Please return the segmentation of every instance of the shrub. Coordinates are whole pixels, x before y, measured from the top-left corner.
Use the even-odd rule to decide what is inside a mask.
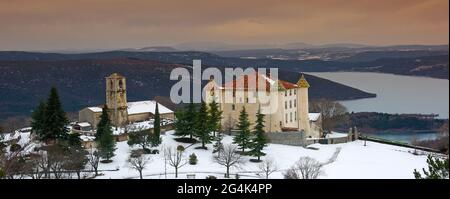
[[[184,151],[185,149],[182,145],[178,145],[177,147],[177,151]]]
[[[14,152],[20,150],[22,148],[21,145],[17,144],[12,144],[10,148],[10,150]]]
[[[189,164],[192,165],[196,165],[198,161],[197,156],[196,157],[195,153],[192,153],[189,157]]]

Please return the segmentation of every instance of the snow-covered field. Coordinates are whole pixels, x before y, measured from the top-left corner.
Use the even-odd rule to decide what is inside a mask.
[[[420,169],[426,167],[426,153],[420,151],[421,155],[412,155],[413,149],[371,142],[367,142],[367,146],[364,146],[364,141],[356,141],[348,143],[329,145],[313,144],[307,148],[275,144],[270,144],[263,151],[268,154],[261,159],[272,158],[276,163],[278,171],[270,175],[270,178],[283,178],[283,172],[290,167],[302,156],[308,156],[315,159],[324,164],[323,173],[319,178],[332,178],[336,179],[349,178],[402,178],[414,178],[413,173],[413,169]],[[186,160],[190,154],[195,153],[198,159],[197,165],[191,165],[187,164],[179,169],[179,174],[178,178],[187,178],[187,174],[195,174],[195,178],[202,179],[209,175],[213,175],[219,178],[223,178],[226,168],[214,162],[212,154],[212,144],[207,144],[208,150],[198,149],[194,148],[201,145],[199,143],[189,147],[189,144],[179,143],[174,140],[173,131],[168,131],[166,135],[162,135],[163,142],[159,149],[165,146],[174,147],[181,145],[187,147],[185,151]],[[118,142],[117,145],[116,155],[111,163],[106,164],[100,163],[99,170],[112,170],[119,169],[116,171],[100,171],[105,174],[96,178],[139,178],[139,173],[128,166],[127,159],[130,153],[131,149],[126,142]],[[167,164],[167,175],[164,175],[165,171],[164,159],[162,154],[147,155],[152,159],[143,172],[144,178],[162,179],[166,178],[174,178],[174,168]],[[259,174],[258,163],[249,162],[250,157],[244,156],[245,163],[238,168],[231,168],[231,178],[237,172],[241,178],[264,178]],[[224,136],[224,144],[228,144],[232,142],[232,136]]]

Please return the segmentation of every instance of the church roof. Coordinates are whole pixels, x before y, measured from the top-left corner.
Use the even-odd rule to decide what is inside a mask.
[[[94,112],[102,112],[102,108],[98,107],[87,107],[88,109]]]
[[[118,73],[113,73],[106,78],[124,78],[124,76]]]
[[[146,101],[128,102],[127,105],[127,110],[129,115],[136,114],[146,113],[151,112],[149,113],[155,114],[156,102],[157,104],[157,102],[153,100],[148,100],[150,101]],[[162,105],[163,104],[158,103],[158,107],[159,111],[160,114],[173,113],[173,111]]]

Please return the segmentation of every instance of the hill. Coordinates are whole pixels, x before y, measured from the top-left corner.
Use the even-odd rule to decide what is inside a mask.
[[[45,100],[52,85],[57,87],[60,93],[65,110],[69,112],[77,111],[83,107],[103,104],[105,99],[105,77],[114,72],[120,73],[127,77],[128,101],[151,99],[157,96],[169,96],[171,87],[177,81],[171,81],[169,77],[171,70],[177,67],[185,67],[191,69],[185,65],[165,63],[155,61],[132,58],[115,58],[113,59],[94,59],[55,61],[0,61],[0,97],[0,119],[20,115],[29,115],[40,100]],[[375,95],[321,78],[307,75],[308,80],[312,86],[310,92],[310,98],[352,99],[374,97]],[[298,80],[299,74],[288,71],[279,71],[279,77],[293,82]]]

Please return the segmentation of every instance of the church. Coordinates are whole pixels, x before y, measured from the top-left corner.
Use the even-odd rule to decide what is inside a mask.
[[[120,127],[132,123],[144,121],[148,120],[154,116],[157,102],[153,100],[131,102],[127,102],[126,78],[118,73],[114,73],[107,77],[106,78],[106,105],[108,112],[108,114],[113,126]],[[87,107],[79,111],[79,123],[89,124],[94,130],[100,120],[103,106],[95,106],[93,107]],[[165,119],[174,120],[174,112],[168,108],[159,103],[158,102],[158,107],[161,119]]]
[[[220,104],[220,108],[223,112],[222,117],[222,127],[235,129],[238,121],[241,110],[245,107],[251,123],[255,124],[257,111],[261,108],[268,110],[265,114],[265,132],[304,132],[307,138],[319,138],[322,136],[321,113],[309,113],[309,107],[308,90],[310,86],[303,74],[302,74],[297,83],[293,83],[278,79],[272,78],[266,74],[255,73],[243,75],[232,81],[219,86],[212,78],[205,86],[205,100],[209,103],[214,100]],[[254,101],[250,101],[251,96],[257,96],[262,90],[268,97],[268,102]]]

